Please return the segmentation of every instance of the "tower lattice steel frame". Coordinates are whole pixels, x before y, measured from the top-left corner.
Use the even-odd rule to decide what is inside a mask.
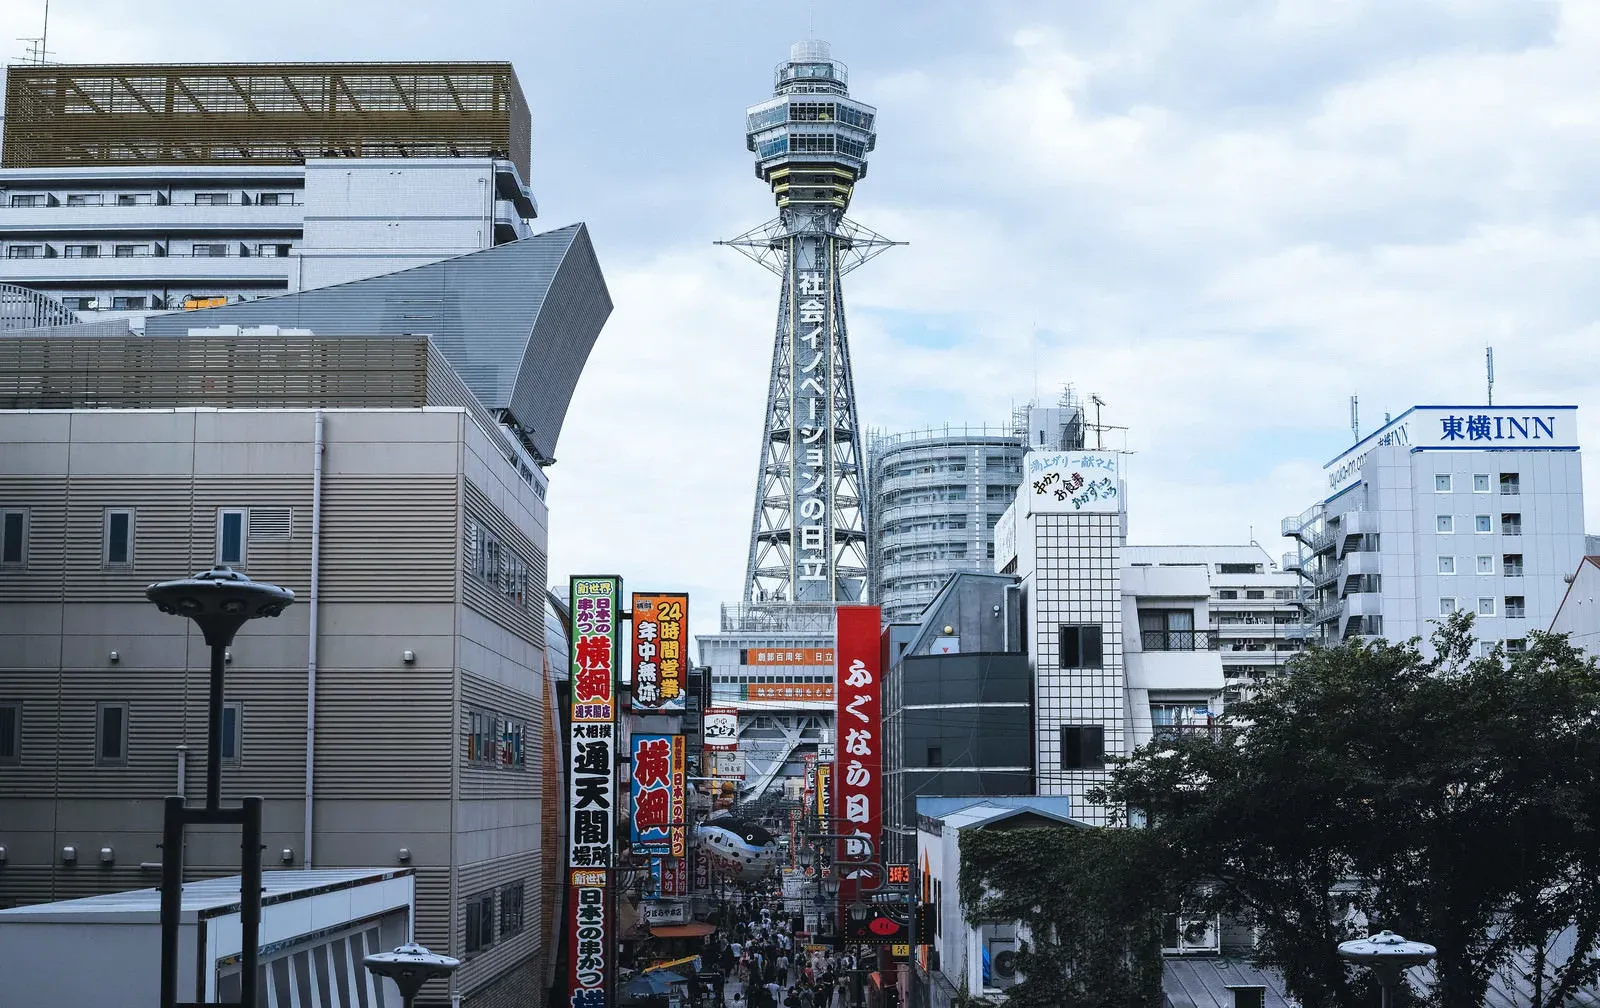
[[[850,362],[841,277],[897,243],[844,218],[855,183],[867,173],[866,154],[875,147],[875,109],[848,97],[846,66],[832,59],[827,43],[814,40],[794,44],[789,59],[776,67],[774,97],[747,110],[747,146],[756,156],[755,174],[772,187],[780,215],[727,243],[782,278],[749,552],[744,600],[747,604],[867,602],[869,557],[865,465]]]

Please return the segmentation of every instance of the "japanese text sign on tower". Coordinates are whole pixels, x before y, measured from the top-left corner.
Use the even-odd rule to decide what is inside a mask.
[[[570,878],[568,902],[570,915],[569,982],[572,1004],[605,1008],[607,987],[611,976],[608,871],[614,857],[617,661],[618,620],[622,587],[620,577],[582,576],[570,579],[571,633],[568,837]]]
[[[688,596],[681,594],[653,594],[633,593],[632,598],[632,643],[633,705],[635,709],[654,711],[680,711],[684,709],[684,687],[687,658],[687,624]]]
[[[880,609],[876,606],[838,606],[836,628],[836,764],[830,782],[833,793],[830,797],[836,821],[832,832],[857,835],[870,842],[839,840],[837,857],[844,860],[865,861],[878,852],[882,807],[881,765],[882,745],[880,659]]]

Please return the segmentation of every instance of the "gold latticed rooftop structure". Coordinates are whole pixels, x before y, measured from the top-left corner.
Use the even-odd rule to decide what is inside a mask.
[[[404,63],[327,63],[8,66],[2,168],[174,164],[297,164],[314,157],[371,157],[490,156],[512,160],[525,180],[529,175],[532,118],[511,64],[502,62],[412,62]]]

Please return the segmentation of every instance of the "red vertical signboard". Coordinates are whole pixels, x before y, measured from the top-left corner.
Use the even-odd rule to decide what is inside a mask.
[[[880,609],[876,606],[838,606],[836,626],[836,765],[830,781],[832,810],[836,820],[830,832],[856,835],[871,841],[869,845],[856,840],[839,840],[837,855],[842,860],[862,861],[880,860],[881,851],[882,786],[881,781],[882,750],[880,632]],[[848,869],[841,865],[842,872],[849,878]]]

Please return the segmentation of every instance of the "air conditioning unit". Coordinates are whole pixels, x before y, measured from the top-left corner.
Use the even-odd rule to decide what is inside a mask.
[[[1017,967],[1017,955],[1020,950],[1016,924],[1012,923],[994,923],[981,925],[981,935],[988,964],[986,987],[1005,990],[1018,984],[1023,978]]]

